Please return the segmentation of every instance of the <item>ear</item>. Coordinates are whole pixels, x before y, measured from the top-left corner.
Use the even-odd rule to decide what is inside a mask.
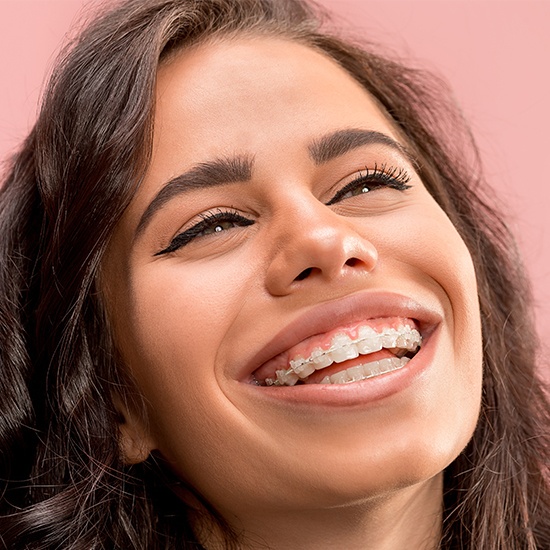
[[[120,447],[126,464],[136,464],[145,461],[149,455],[156,447],[150,433],[149,426],[144,414],[139,413],[125,400],[115,394],[113,401],[119,414]]]

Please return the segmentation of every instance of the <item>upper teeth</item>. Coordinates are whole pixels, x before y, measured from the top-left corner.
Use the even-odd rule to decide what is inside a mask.
[[[298,380],[306,378],[316,370],[323,369],[334,363],[338,363],[353,359],[361,355],[365,355],[379,351],[383,348],[410,351],[415,351],[421,344],[422,338],[419,332],[408,325],[403,325],[396,328],[385,328],[379,333],[369,326],[359,326],[357,333],[357,337],[354,341],[348,334],[338,333],[333,337],[329,348],[325,350],[319,347],[314,349],[308,358],[297,357],[289,361],[290,368],[286,370],[280,370],[276,371],[277,380],[267,378],[265,381],[266,385],[294,385]]]

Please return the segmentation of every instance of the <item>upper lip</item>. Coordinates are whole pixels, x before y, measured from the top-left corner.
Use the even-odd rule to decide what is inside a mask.
[[[355,294],[336,300],[319,304],[308,310],[285,326],[240,369],[239,379],[246,380],[250,378],[251,374],[266,362],[296,345],[300,342],[314,335],[321,334],[345,325],[370,319],[386,317],[401,317],[414,319],[417,323],[422,336],[426,338],[442,320],[443,314],[439,309],[421,304],[413,298],[390,292],[377,292],[369,291]]]

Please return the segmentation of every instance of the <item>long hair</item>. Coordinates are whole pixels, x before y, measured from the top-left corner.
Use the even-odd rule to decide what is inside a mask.
[[[304,0],[127,0],[96,19],[66,51],[53,74],[36,125],[11,163],[0,194],[0,544],[7,548],[50,549],[184,549],[201,547],[194,526],[201,523],[197,510],[173,496],[173,483],[157,457],[132,467],[124,463],[119,446],[119,417],[111,396],[116,393],[132,400],[132,382],[118,359],[98,285],[101,262],[111,234],[144,176],[150,157],[157,67],[171,52],[217,37],[251,34],[281,36],[312,47],[333,59],[369,92],[393,121],[420,159],[419,175],[456,227],[471,252],[477,273],[484,344],[484,374],[481,416],[470,444],[444,473],[444,519],[441,549],[532,550],[550,548],[550,491],[548,486],[550,457],[550,408],[535,366],[536,339],[530,309],[530,293],[512,239],[500,215],[490,205],[475,146],[444,84],[433,76],[385,57],[370,45],[346,41],[330,30],[326,13]],[[211,506],[196,494],[202,510],[225,533],[228,549],[243,543]]]

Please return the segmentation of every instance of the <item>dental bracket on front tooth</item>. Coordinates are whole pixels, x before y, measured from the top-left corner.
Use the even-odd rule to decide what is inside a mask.
[[[422,343],[422,337],[418,331],[407,324],[396,328],[388,328],[379,333],[367,326],[359,327],[357,340],[352,340],[350,336],[344,333],[338,333],[333,338],[330,348],[326,350],[315,348],[308,358],[297,358],[290,361],[290,368],[276,371],[276,379],[268,378],[264,381],[267,386],[293,386],[300,380],[305,379],[315,371],[329,366],[334,363],[340,363],[357,357],[361,355],[367,355],[385,349],[400,352],[416,352]]]

